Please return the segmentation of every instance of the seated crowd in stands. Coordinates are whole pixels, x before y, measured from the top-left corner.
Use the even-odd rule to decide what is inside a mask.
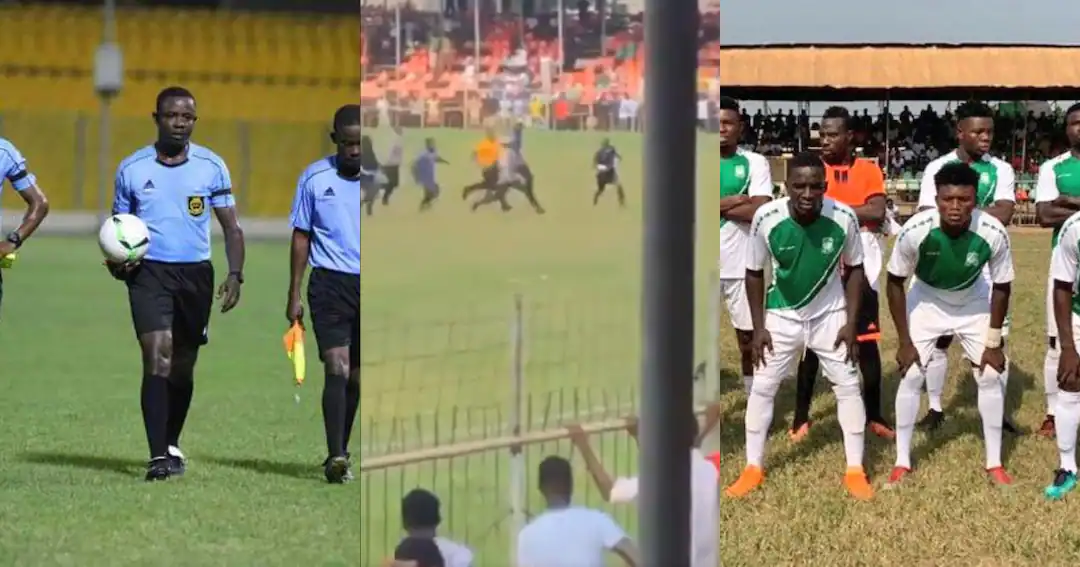
[[[939,114],[929,105],[916,115],[907,105],[898,113],[871,115],[868,109],[855,112],[853,118],[856,143],[864,156],[876,156],[890,176],[914,175],[922,172],[930,162],[955,148],[955,120],[949,110]],[[1026,117],[1003,113],[995,118],[995,135],[992,153],[1011,162],[1019,175],[1034,175],[1043,161],[1064,151],[1066,147],[1063,131],[1062,117],[1051,114],[1029,112]],[[816,146],[818,126],[805,112],[797,114],[792,110],[767,114],[759,110],[752,115],[744,110],[744,144],[766,155],[774,156],[798,151],[800,146],[812,148]]]

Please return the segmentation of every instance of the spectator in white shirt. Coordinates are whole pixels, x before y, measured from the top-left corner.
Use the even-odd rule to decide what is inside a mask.
[[[472,567],[474,557],[472,551],[468,547],[448,539],[437,536],[437,529],[441,522],[440,501],[433,493],[423,489],[413,489],[402,499],[402,522],[408,538],[433,540],[444,559],[445,567]]]
[[[546,502],[546,510],[534,518],[518,535],[517,567],[605,567],[605,553],[610,552],[620,557],[628,567],[640,566],[638,550],[620,526],[607,514],[601,511],[572,505],[573,475],[569,461],[555,455],[545,459],[539,466],[539,488]]]
[[[691,413],[688,418],[691,437],[690,441],[691,479],[691,567],[716,567],[719,563],[719,473],[716,467],[699,449],[702,438],[697,418]],[[620,478],[613,480],[597,457],[580,427],[574,426],[570,428],[572,441],[581,453],[591,474],[601,493],[606,495],[611,503],[631,502],[637,498],[639,490],[639,478]],[[718,421],[718,413],[707,417],[706,432]],[[637,440],[637,422],[631,422],[626,429]]]

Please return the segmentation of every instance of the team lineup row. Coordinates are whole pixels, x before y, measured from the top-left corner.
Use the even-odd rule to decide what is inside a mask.
[[[763,485],[765,441],[773,416],[774,400],[782,380],[795,373],[800,380],[792,440],[800,440],[808,431],[809,400],[818,366],[833,386],[847,459],[845,486],[854,497],[867,500],[875,494],[863,470],[864,431],[896,440],[897,458],[887,485],[899,485],[912,470],[911,447],[923,385],[930,395],[930,411],[922,423],[930,428],[940,424],[948,345],[958,340],[973,368],[983,426],[987,475],[997,485],[1013,482],[1000,460],[1002,432],[1013,428],[1004,412],[1009,363],[1004,351],[1013,268],[1008,231],[1014,205],[1015,174],[1008,164],[987,154],[993,135],[992,111],[982,103],[968,103],[957,109],[957,149],[929,164],[920,189],[919,212],[902,226],[886,267],[886,302],[900,342],[896,357],[902,377],[896,399],[896,428],[889,425],[881,408],[881,356],[879,351],[878,286],[884,262],[885,193],[882,172],[874,163],[854,158],[847,111],[837,106],[826,111],[821,124],[822,154],[801,154],[789,161],[785,197],[774,201],[766,158],[737,148],[741,125],[737,101],[721,100],[721,277],[726,306],[738,336],[748,397],[746,412],[746,466],[738,480],[724,491],[727,498],[743,497]],[[1038,215],[1042,225],[1053,227],[1051,275],[1047,286],[1047,332],[1049,339],[1044,370],[1048,417],[1040,432],[1057,437],[1061,462],[1045,495],[1058,500],[1076,486],[1075,442],[1080,421],[1080,364],[1073,339],[1073,313],[1080,313],[1080,300],[1074,300],[1080,220],[1080,104],[1066,111],[1066,133],[1072,149],[1042,165],[1036,186]],[[772,281],[766,289],[764,271],[771,267]]]
[[[197,117],[195,97],[186,88],[170,86],[159,93],[152,115],[157,127],[156,140],[125,158],[117,168],[112,215],[131,214],[143,221],[151,236],[145,256],[126,262],[105,261],[111,275],[126,285],[136,335],[142,356],[141,406],[150,455],[145,478],[149,481],[165,480],[186,473],[186,458],[180,448],[180,439],[192,400],[194,373],[199,350],[209,342],[209,325],[215,299],[215,275],[211,259],[210,210],[223,228],[228,274],[216,292],[223,314],[232,310],[240,302],[246,244],[236,211],[228,165],[215,153],[191,141]],[[337,153],[313,162],[300,176],[289,221],[292,232],[286,316],[291,325],[304,321],[306,305],[325,374],[322,404],[328,454],[323,466],[326,479],[335,484],[352,479],[348,446],[359,403],[360,250],[359,243],[361,112],[359,105],[345,105],[334,114],[331,137]],[[33,234],[47,214],[47,202],[21,154],[12,143],[0,139],[0,173],[29,205],[22,224],[0,243],[0,258],[12,254]],[[305,302],[302,282],[311,267]]]

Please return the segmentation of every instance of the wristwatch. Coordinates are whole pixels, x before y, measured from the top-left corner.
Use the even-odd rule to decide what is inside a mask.
[[[244,273],[236,271],[238,272],[230,272],[228,276],[235,277],[238,282],[239,283],[244,284],[244,279],[243,274]]]
[[[14,245],[16,249],[20,248],[23,243],[23,239],[17,231],[13,231],[7,235],[5,240],[10,243]]]

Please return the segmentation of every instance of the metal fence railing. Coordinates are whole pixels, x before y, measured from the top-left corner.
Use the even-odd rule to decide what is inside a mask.
[[[362,327],[364,392],[360,413],[360,477],[362,565],[379,565],[401,537],[400,498],[412,488],[423,487],[441,496],[444,512],[440,534],[469,545],[476,554],[475,567],[512,565],[515,536],[531,514],[542,510],[533,475],[538,463],[548,455],[573,456],[567,425],[580,423],[606,467],[618,475],[634,474],[637,469],[637,445],[626,433],[626,418],[636,414],[640,369],[640,318],[637,310],[598,302],[538,301],[518,295],[503,311],[464,309],[458,316],[441,320],[404,321],[375,317]],[[700,412],[721,398],[719,317],[710,316],[701,333],[706,372],[696,385]],[[605,508],[604,500],[581,469],[574,500]],[[631,533],[636,532],[636,512],[631,505],[608,510]],[[719,285],[710,285],[708,314],[718,314]]]

